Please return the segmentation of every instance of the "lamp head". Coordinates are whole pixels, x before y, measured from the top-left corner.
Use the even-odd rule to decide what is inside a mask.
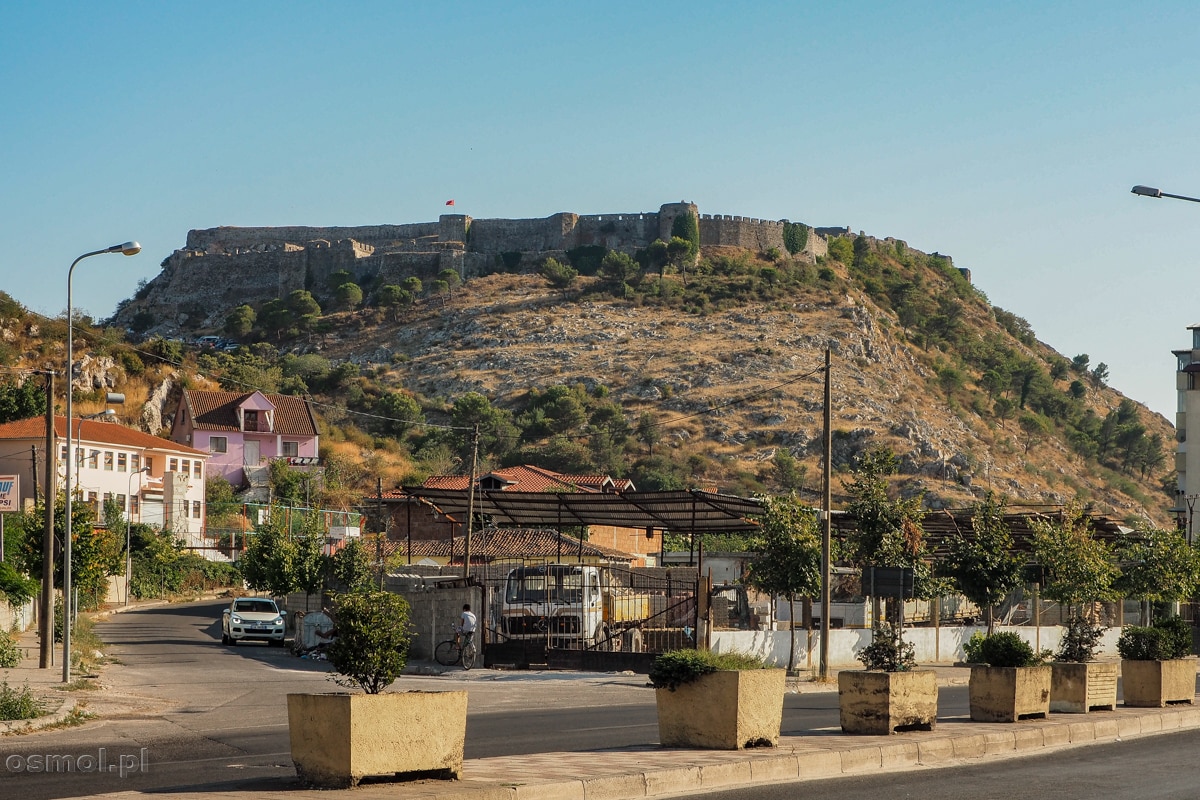
[[[1150,197],[1161,198],[1162,194],[1160,190],[1156,188],[1142,185],[1137,185],[1132,188],[1131,192],[1137,195]]]
[[[114,253],[119,252],[127,256],[131,256],[140,252],[141,246],[137,241],[128,241],[127,242],[109,247],[106,252]]]

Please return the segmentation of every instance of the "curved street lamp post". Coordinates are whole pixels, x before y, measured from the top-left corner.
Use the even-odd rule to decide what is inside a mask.
[[[63,650],[62,679],[64,683],[70,683],[71,657],[71,628],[72,602],[71,569],[73,526],[72,521],[72,503],[74,490],[71,484],[74,455],[72,448],[70,425],[73,414],[73,307],[72,280],[75,267],[83,260],[92,256],[111,253],[121,253],[130,257],[140,252],[142,246],[134,240],[81,255],[73,261],[68,271],[67,300],[67,319],[68,327],[66,365],[66,404],[67,440],[65,514],[65,525],[63,553]],[[48,498],[49,513],[53,514],[53,498]]]

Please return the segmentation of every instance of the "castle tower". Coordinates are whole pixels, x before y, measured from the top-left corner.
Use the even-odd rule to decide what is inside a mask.
[[[439,242],[458,242],[465,243],[467,239],[467,230],[472,219],[467,215],[440,215],[439,220]]]
[[[675,219],[682,214],[691,213],[699,219],[698,207],[693,203],[682,201],[678,203],[665,204],[660,207],[658,218],[658,238],[665,242],[670,241],[671,233]]]

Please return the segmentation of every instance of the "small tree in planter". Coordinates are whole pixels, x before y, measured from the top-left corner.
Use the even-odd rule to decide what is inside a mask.
[[[1046,654],[1037,654],[1030,645],[1013,632],[999,632],[984,638],[979,647],[979,656],[985,663],[972,665],[969,688],[971,720],[986,722],[1015,722],[1022,719],[1046,716],[1049,711],[1051,683],[1051,668],[1042,663]]]
[[[665,652],[655,658],[649,677],[655,689],[661,745],[718,749],[740,749],[759,746],[775,746],[779,740],[786,675],[783,670],[766,668],[763,660],[740,653],[719,654],[700,650],[678,650]]]
[[[858,653],[857,657],[866,667],[865,671],[842,670],[838,673],[840,721],[844,733],[886,735],[894,732],[913,730],[933,730],[936,724],[937,708],[937,674],[931,670],[916,670],[915,648],[912,644],[903,642],[898,629],[885,622],[876,624],[871,643]]]
[[[795,596],[814,596],[821,590],[821,539],[814,510],[802,504],[794,493],[786,497],[766,497],[766,510],[753,544],[758,555],[749,565],[747,579],[748,584],[772,596],[784,595],[794,605]],[[787,669],[790,675],[795,671],[795,615],[789,615],[790,624],[789,656]]]
[[[1123,596],[1149,602],[1173,602],[1191,596],[1200,584],[1200,553],[1188,543],[1180,531],[1144,527],[1138,529],[1117,544],[1117,553],[1120,561],[1121,573],[1116,582],[1116,587]],[[1150,620],[1145,618],[1144,623],[1149,624]]]
[[[1015,554],[1012,534],[1004,520],[1005,502],[989,492],[984,501],[975,505],[972,518],[972,534],[969,538],[959,533],[948,541],[949,554],[946,560],[952,580],[965,597],[985,612],[988,636],[994,633],[994,608],[1012,591],[1020,586],[1022,564]]]
[[[1060,520],[1036,519],[1032,522],[1034,555],[1042,570],[1044,595],[1067,606],[1071,611],[1052,670],[1051,711],[1085,713],[1094,709],[1114,709],[1116,704],[1117,666],[1114,662],[1093,662],[1094,651],[1104,630],[1086,610],[1084,604],[1112,598],[1117,571],[1113,551],[1093,536],[1090,526],[1079,507],[1067,507]]]
[[[1123,698],[1125,706],[1140,707],[1160,707],[1171,704],[1194,703],[1197,668],[1195,658],[1190,657],[1192,646],[1192,633],[1190,624],[1177,617],[1162,620],[1149,627],[1127,626],[1118,641],[1118,650],[1122,658]]]
[[[363,694],[288,694],[288,712],[292,755],[299,777],[305,782],[328,788],[352,786],[368,775],[400,775],[456,778],[461,774],[466,724],[466,692],[423,692],[383,693],[404,668],[411,639],[408,603],[401,597],[381,590],[339,595],[335,600],[336,638],[327,651],[339,685],[363,689]]]

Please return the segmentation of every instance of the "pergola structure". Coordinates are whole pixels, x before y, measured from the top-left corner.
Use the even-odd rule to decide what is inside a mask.
[[[759,525],[752,517],[763,514],[764,506],[761,500],[700,490],[611,492],[607,493],[572,492],[568,493],[507,491],[477,489],[473,495],[474,513],[490,517],[494,525],[536,528],[587,525],[606,525],[689,534],[722,533],[753,530]],[[467,490],[404,487],[405,493],[432,505],[446,515],[465,520],[472,500]]]

